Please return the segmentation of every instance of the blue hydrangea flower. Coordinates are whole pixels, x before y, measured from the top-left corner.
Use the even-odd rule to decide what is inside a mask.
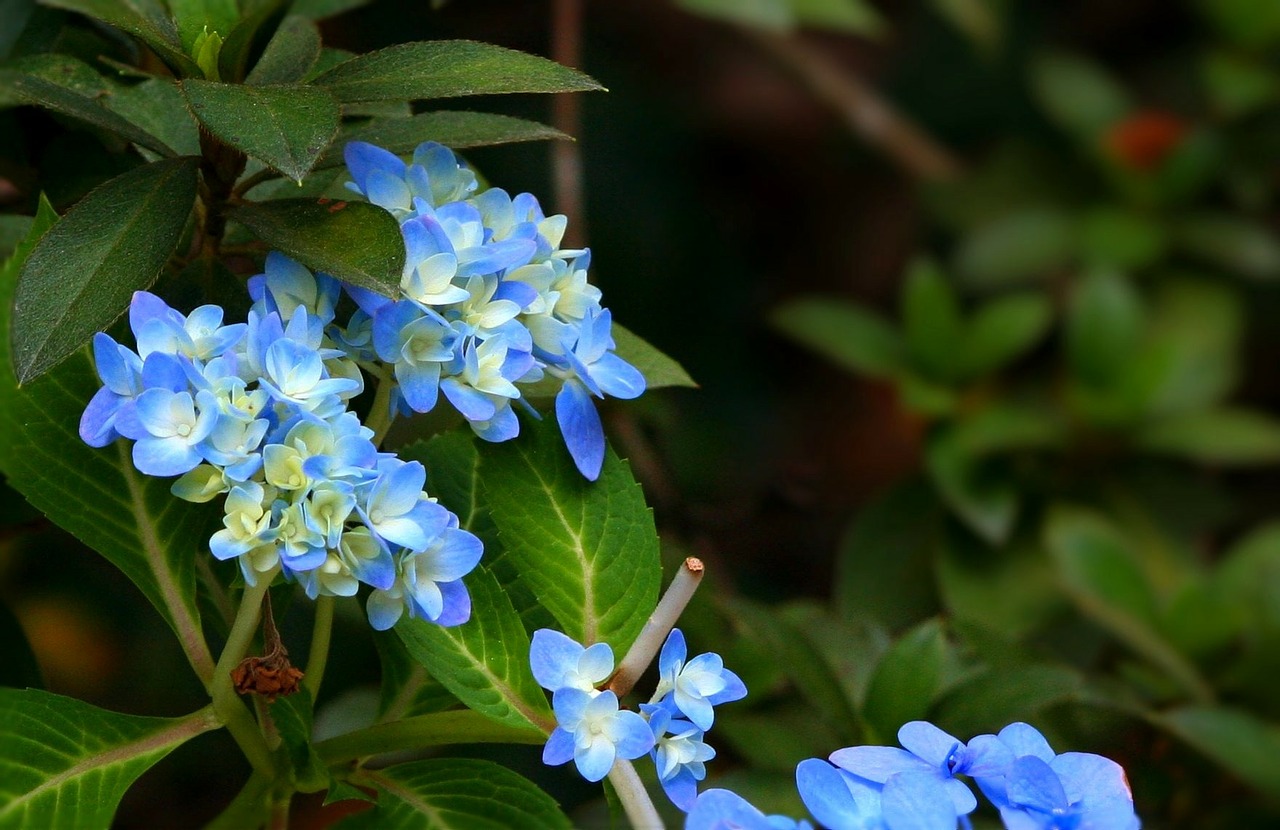
[[[1024,722],[1006,726],[997,736],[980,736],[969,743],[980,757],[981,767],[972,773],[980,788],[1000,811],[1006,827],[1015,830],[1136,830],[1141,823],[1134,813],[1132,797],[1123,769],[1111,759],[1088,753],[1055,753],[1040,732]]]
[[[737,675],[724,667],[722,657],[713,653],[702,654],[686,662],[687,649],[683,633],[678,629],[673,629],[664,644],[659,656],[659,682],[652,700],[656,702],[669,695],[673,706],[702,731],[710,729],[714,720],[713,706],[743,698],[747,689]]]
[[[798,821],[782,815],[766,815],[737,794],[725,789],[709,789],[699,795],[685,822],[685,830],[812,830],[811,824],[803,820]]]
[[[598,643],[586,648],[559,631],[551,629],[538,629],[533,635],[530,651],[530,664],[533,676],[542,687],[553,693],[564,688],[575,688],[585,692],[592,692],[612,675],[614,667],[614,658],[611,647],[606,643]]]
[[[705,763],[715,757],[715,750],[703,741],[704,733],[690,722],[676,718],[666,705],[642,704],[640,708],[647,717],[655,739],[653,757],[661,786],[672,803],[686,812],[692,808],[697,797],[697,783],[706,777]]]
[[[880,788],[855,777],[820,759],[808,759],[797,765],[796,776],[797,788],[802,800],[813,817],[823,826],[832,830],[885,830],[887,824],[883,815]],[[954,826],[954,814],[949,801],[944,795],[942,812],[949,812]],[[929,805],[921,805],[927,810]]]
[[[611,691],[585,692],[577,688],[565,687],[553,694],[553,708],[558,724],[544,747],[543,762],[549,765],[560,765],[572,759],[581,775],[588,781],[595,782],[604,779],[618,757],[630,760],[646,755],[654,747],[654,737],[645,719],[635,712],[619,709],[617,696]]]
[[[953,829],[960,816],[965,816],[976,808],[977,802],[971,790],[954,776],[969,772],[976,755],[961,742],[929,722],[915,721],[904,725],[897,735],[903,748],[875,746],[852,747],[838,750],[829,757],[832,763],[854,776],[882,787],[886,815],[899,806],[908,812],[916,805],[928,811],[902,827]],[[935,805],[944,804],[940,792],[950,804],[945,821]]]

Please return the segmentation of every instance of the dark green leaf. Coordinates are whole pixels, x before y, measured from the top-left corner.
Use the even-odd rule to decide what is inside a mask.
[[[317,166],[324,167],[343,164],[342,155],[344,146],[351,141],[365,141],[398,154],[409,154],[423,142],[434,141],[456,149],[528,141],[571,138],[551,127],[527,120],[496,114],[459,111],[441,111],[424,113],[405,118],[378,118],[368,123],[344,129]]]
[[[979,308],[968,323],[963,349],[957,357],[967,378],[975,378],[1000,369],[1036,345],[1046,334],[1052,321],[1052,307],[1047,297],[1039,294],[1024,293],[995,299]]]
[[[1126,358],[1131,358],[1137,348],[1143,325],[1143,309],[1141,299],[1131,284],[1121,276],[1111,271],[1094,271],[1078,284],[1070,306],[1066,323],[1067,350],[1071,365],[1077,377],[1086,384],[1095,387],[1107,387],[1114,383],[1124,369]]]
[[[1132,552],[1129,542],[1099,516],[1082,510],[1059,506],[1051,512],[1045,526],[1045,543],[1057,563],[1065,589],[1082,613],[1103,627],[1124,644],[1160,669],[1195,701],[1212,699],[1212,690],[1193,666],[1154,630],[1155,604],[1152,590]]]
[[[442,712],[459,706],[459,701],[426,671],[425,667],[411,658],[401,640],[391,632],[375,633],[375,645],[378,651],[382,670],[378,711],[378,722],[391,722],[418,715]]]
[[[1280,7],[1268,0],[1199,0],[1194,4],[1209,21],[1217,27],[1220,32],[1232,41],[1246,47],[1263,47],[1280,40]]]
[[[127,88],[119,88],[104,99],[105,104],[112,110],[173,148],[181,156],[200,156],[199,129],[177,84],[169,79],[154,78]]]
[[[863,508],[841,542],[836,567],[835,601],[841,615],[855,619],[873,618],[894,630],[905,628],[932,614],[937,609],[937,599],[932,581],[920,578],[920,574],[929,572],[930,552],[943,518],[941,507],[931,487],[921,480],[912,480],[899,485]]]
[[[926,716],[942,682],[944,660],[949,647],[941,625],[937,620],[929,620],[903,634],[885,653],[871,678],[863,708],[863,716],[874,732],[873,741],[890,742],[903,724]]]
[[[316,20],[332,17],[369,4],[373,0],[294,0],[290,9],[290,13]]]
[[[1204,85],[1217,111],[1229,117],[1239,117],[1258,110],[1275,101],[1280,94],[1280,82],[1264,62],[1225,51],[1217,51],[1209,54],[1204,60],[1202,70]]]
[[[304,687],[295,694],[279,698],[270,705],[270,714],[290,763],[294,784],[301,793],[316,792],[326,787],[329,781],[328,771],[312,747],[313,705],[310,691]]]
[[[677,0],[677,5],[692,13],[758,28],[779,31],[787,31],[794,27],[795,21],[789,0]]]
[[[80,13],[101,21],[137,37],[149,46],[172,68],[184,76],[200,76],[201,72],[195,62],[183,52],[177,29],[160,0],[40,0],[44,5]]]
[[[86,94],[83,76],[72,80],[73,85],[65,85],[46,76],[23,74],[8,78],[8,86],[28,102],[117,134],[124,139],[168,157],[176,155],[175,150],[154,135],[112,110],[104,99],[104,93]],[[0,77],[11,73],[0,69]]]
[[[608,449],[598,481],[588,483],[574,466],[556,424],[525,421],[519,440],[482,447],[481,473],[486,499],[506,555],[519,571],[519,580],[562,625],[565,634],[584,644],[603,642],[610,643],[618,660],[637,635],[656,604],[661,572],[654,519],[627,464]]]
[[[49,830],[79,830],[86,827],[108,827],[122,796],[136,778],[186,740],[220,725],[209,708],[183,718],[155,718],[112,713],[70,698],[33,690],[0,689],[0,828],[11,830],[40,827]]]
[[[885,26],[883,18],[877,10],[866,0],[790,0],[791,11],[796,21],[803,26],[867,36],[875,36],[884,32]]]
[[[393,766],[382,770],[361,772],[357,783],[375,786],[382,792],[376,808],[349,818],[339,825],[343,830],[509,830],[568,830],[572,826],[552,798],[532,783],[515,773],[490,761],[474,759],[432,759]]]
[[[1052,119],[1084,140],[1091,141],[1102,131],[1127,115],[1132,106],[1125,91],[1098,65],[1083,57],[1064,53],[1052,53],[1041,56],[1032,67],[1032,87],[1041,105]]]
[[[27,236],[32,225],[32,218],[27,216],[13,215],[0,215],[0,259],[7,259],[20,242]]]
[[[1011,722],[1032,720],[1046,708],[1074,699],[1083,687],[1083,678],[1075,671],[1065,666],[1053,664],[1033,664],[993,668],[952,688],[938,702],[933,719],[955,734],[970,735],[996,732]]]
[[[197,39],[203,32],[216,33],[224,37],[233,30],[239,18],[238,0],[165,0],[176,24],[183,50],[190,54]]]
[[[271,20],[280,18],[284,14],[285,0],[258,0],[248,7],[236,26],[226,35],[218,56],[219,78],[230,82],[238,82],[245,77],[250,54],[263,29]]]
[[[1244,277],[1262,280],[1270,280],[1280,277],[1280,238],[1265,226],[1248,218],[1222,213],[1202,213],[1182,221],[1175,229],[1175,244],[1187,253],[1208,264],[1220,267]]]
[[[929,473],[944,499],[968,527],[989,543],[995,545],[1002,545],[1012,532],[1018,509],[1018,493],[1015,481],[998,473],[990,474],[978,457],[966,451],[957,438],[954,429],[947,429],[931,437],[926,450],[926,465]]]
[[[1266,465],[1280,461],[1280,422],[1265,412],[1235,408],[1219,408],[1171,417],[1145,427],[1136,434],[1137,445],[1147,451],[1173,455],[1204,463],[1228,465]]]
[[[1219,280],[1162,279],[1152,300],[1148,336],[1163,365],[1163,370],[1148,402],[1148,413],[1163,415],[1201,411],[1222,402],[1238,383],[1240,376],[1241,348],[1245,322],[1241,293]]]
[[[81,352],[43,378],[20,389],[14,383],[8,351],[11,299],[18,269],[41,235],[56,221],[56,214],[45,202],[30,236],[0,272],[0,465],[12,485],[49,518],[104,555],[143,591],[178,635],[199,675],[206,678],[214,666],[203,644],[196,601],[195,557],[209,535],[210,516],[206,506],[182,502],[171,495],[168,481],[142,475],[134,469],[127,444],[123,440],[101,450],[86,446],[77,435],[81,412],[100,385],[87,352]]]
[[[134,291],[150,286],[177,243],[196,198],[197,158],[181,158],[148,164],[125,173],[91,192],[39,241],[24,265],[16,287],[11,336],[15,368],[20,384],[36,378],[85,344],[95,332],[103,330],[124,311]]]
[[[307,18],[297,15],[290,15],[285,18],[268,43],[263,54],[246,78],[246,83],[259,85],[290,84],[304,80],[321,55],[321,37],[318,27]]]
[[[391,296],[398,291],[405,259],[404,245],[396,219],[384,209],[365,202],[323,202],[307,199],[283,199],[276,201],[241,205],[231,211],[231,218],[245,226],[271,248],[279,250],[315,271]]]
[[[36,6],[34,0],[11,0],[0,7],[0,59],[8,58],[14,46],[17,42],[36,11]]]
[[[644,376],[649,390],[667,387],[683,387],[694,388],[698,386],[679,363],[621,325],[614,322],[612,330],[618,356],[637,368]]]
[[[510,600],[493,577],[483,566],[464,579],[471,596],[473,611],[471,619],[461,626],[447,628],[419,619],[402,619],[395,629],[412,657],[420,663],[443,685],[469,707],[508,726],[547,729],[552,722],[552,716],[543,691],[533,678],[529,664],[530,640]]]
[[[857,306],[839,300],[814,297],[790,301],[782,305],[771,317],[774,328],[839,364],[853,371],[879,377],[891,377],[903,369],[905,348],[897,331],[880,317]]]
[[[1117,207],[1101,207],[1089,211],[1081,218],[1079,226],[1079,243],[1082,261],[1088,266],[1127,269],[1139,269],[1152,264],[1164,254],[1168,243],[1166,230],[1163,226],[1144,215]]]
[[[935,566],[939,589],[948,612],[957,620],[971,622],[1014,639],[1019,639],[1034,632],[1055,615],[1061,612],[1064,600],[1057,585],[1053,564],[1038,545],[1017,539],[1000,549],[992,548],[966,533],[954,532],[943,533]]]
[[[1280,726],[1263,720],[1246,711],[1224,707],[1183,707],[1158,716],[1158,723],[1253,787],[1273,798],[1280,798],[1280,765],[1275,764],[1275,758],[1280,757]]]
[[[6,656],[0,663],[0,686],[18,688],[43,688],[43,682],[38,664],[19,621],[7,605],[0,602],[0,652]]]
[[[212,134],[295,181],[301,181],[336,134],[340,118],[340,111],[335,101],[324,91],[301,85],[253,86],[189,80],[183,83],[183,89],[195,115]]]
[[[341,102],[432,99],[473,95],[522,92],[543,93],[600,90],[602,86],[584,74],[539,57],[491,45],[467,41],[433,41],[402,44],[355,57],[318,76],[313,83],[328,90]]]
[[[987,51],[994,49],[1002,38],[1003,23],[995,4],[987,0],[932,0],[931,4],[935,11],[946,19],[979,47]]]
[[[950,380],[954,378],[962,354],[961,341],[963,323],[957,297],[945,277],[936,264],[927,260],[918,260],[909,268],[903,291],[902,310],[904,336],[914,364],[920,367],[923,373],[937,380]]]
[[[25,104],[30,102],[14,88],[14,81],[29,76],[41,79],[86,98],[102,99],[115,88],[114,84],[92,67],[71,56],[57,53],[41,53],[20,58],[6,63],[0,70],[0,106],[7,107]]]
[[[1027,208],[981,225],[964,237],[956,255],[955,265],[959,276],[969,285],[982,288],[996,288],[1036,281],[1052,275],[1070,262],[1075,242],[1075,227],[1070,217],[1054,208]]]

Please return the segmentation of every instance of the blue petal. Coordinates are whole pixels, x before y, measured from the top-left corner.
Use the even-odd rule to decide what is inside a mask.
[[[530,664],[534,678],[545,689],[554,692],[565,686],[565,674],[571,669],[576,670],[579,658],[585,651],[584,647],[561,632],[546,628],[535,631],[531,641],[530,654]]]
[[[674,627],[664,642],[659,657],[659,671],[660,677],[672,680],[683,666],[687,655],[687,648],[684,636],[680,629]]]
[[[115,428],[116,415],[127,400],[104,386],[98,390],[90,401],[82,415],[79,425],[79,434],[82,440],[91,447],[103,447],[111,443],[119,434]]]
[[[885,824],[888,830],[955,830],[957,823],[957,813],[950,797],[938,786],[939,780],[930,774],[917,772],[908,772],[891,776],[885,785],[882,795],[882,806]]]
[[[435,362],[416,364],[401,362],[395,364],[395,376],[400,385],[403,398],[415,412],[423,413],[430,412],[435,406],[438,399],[439,381],[441,366]]]
[[[383,631],[392,628],[403,614],[404,606],[403,601],[399,598],[390,596],[387,592],[374,590],[369,596],[366,605],[366,609],[370,624],[374,630]]]
[[[140,439],[135,443],[132,453],[134,465],[140,472],[151,476],[166,477],[180,475],[193,469],[203,460],[200,453],[181,439],[171,438],[156,438],[148,436]]]
[[[962,746],[960,741],[927,721],[913,721],[902,726],[898,732],[898,739],[901,745],[918,757],[935,767],[942,768],[957,746]]]
[[[574,757],[575,764],[579,772],[587,781],[597,782],[603,779],[610,771],[617,757],[617,750],[613,743],[597,739],[591,743],[585,751],[576,751]]]
[[[937,774],[934,768],[907,751],[896,747],[872,746],[859,746],[837,750],[829,756],[832,763],[854,775],[872,782],[882,784],[895,774],[912,771],[923,771],[933,775]]]
[[[730,791],[722,789],[708,789],[698,796],[693,808],[689,812],[683,830],[773,830],[773,826],[765,815],[740,796]]]
[[[621,399],[634,399],[646,390],[646,379],[637,369],[615,354],[611,352],[603,355],[588,367],[592,379],[606,395]]]
[[[707,696],[707,701],[713,705],[717,705],[742,699],[747,695],[747,689],[744,682],[733,672],[727,669],[722,669],[721,676],[726,684],[725,688],[718,692]]]
[[[605,453],[605,441],[601,421],[590,396],[581,384],[572,379],[566,381],[556,398],[557,419],[567,447],[578,469],[586,479],[593,481],[598,479],[602,466]]]
[[[870,786],[858,783],[827,762],[817,759],[808,759],[798,764],[796,772],[797,787],[802,800],[814,818],[827,827],[861,826],[862,821],[871,826],[879,811],[879,796]],[[860,787],[864,795],[860,803],[854,796],[853,786]]]
[[[433,622],[444,627],[449,627],[463,624],[469,620],[471,613],[471,599],[462,579],[451,582],[441,583],[438,586],[443,597],[443,609],[438,618]]]
[[[697,797],[697,781],[690,770],[686,767],[681,767],[673,776],[660,782],[664,792],[674,805],[683,811],[687,812],[692,809]]]
[[[617,753],[620,757],[630,760],[640,757],[650,752],[654,746],[654,736],[646,720],[634,711],[620,710],[611,720],[611,724]]]
[[[553,766],[564,764],[573,758],[574,750],[574,736],[563,728],[557,727],[550,735],[544,749],[542,757],[543,763]]]
[[[1033,756],[1025,756],[1015,760],[1006,783],[1006,792],[1009,803],[1048,813],[1068,807],[1066,792],[1056,772],[1042,760]]]

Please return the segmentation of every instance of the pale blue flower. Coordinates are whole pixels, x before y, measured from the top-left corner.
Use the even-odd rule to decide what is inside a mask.
[[[693,808],[697,795],[697,783],[706,777],[705,762],[715,758],[715,750],[703,741],[704,732],[687,721],[674,718],[671,710],[664,705],[642,704],[640,708],[647,717],[656,742],[653,756],[660,784],[671,802],[686,812]]]
[[[559,631],[544,628],[534,632],[530,650],[530,664],[533,676],[542,687],[553,693],[563,688],[575,688],[585,692],[591,692],[612,675],[614,668],[614,657],[611,647],[606,643],[596,643],[586,648]]]
[[[566,686],[553,694],[553,708],[558,724],[544,747],[543,762],[549,765],[560,765],[572,759],[585,780],[596,782],[606,776],[617,758],[632,760],[648,753],[654,746],[653,734],[646,720],[635,712],[619,709],[617,696],[611,691],[589,692]]]
[[[379,538],[391,544],[415,550],[423,550],[449,525],[451,515],[448,510],[436,503],[427,500],[422,490],[425,483],[425,469],[420,462],[404,462],[396,460],[386,466],[372,485],[365,501],[356,507],[366,526]]]
[[[249,294],[262,314],[276,312],[284,320],[291,320],[299,306],[306,309],[307,313],[326,325],[334,320],[335,308],[341,292],[341,284],[327,275],[313,273],[304,266],[279,252],[273,251],[267,254],[263,273],[252,277],[248,281]]]
[[[685,830],[811,830],[811,825],[806,821],[798,821],[782,815],[766,815],[737,794],[728,790],[715,788],[706,790],[698,797],[688,815],[684,826]]]
[[[702,654],[686,662],[687,650],[683,633],[678,629],[673,629],[664,644],[659,656],[659,681],[653,697],[656,702],[669,694],[673,705],[695,725],[704,731],[710,729],[714,720],[713,706],[743,698],[747,689],[737,675],[724,667],[722,657],[713,653]]]
[[[146,434],[137,437],[132,454],[135,467],[144,474],[164,477],[180,475],[194,469],[203,459],[198,447],[209,435],[216,425],[218,415],[216,401],[211,393],[205,391],[199,392],[194,400],[188,392],[175,392],[161,388],[151,388],[138,395],[134,408],[138,422]]]
[[[92,342],[97,372],[104,385],[93,397],[82,415],[79,426],[79,436],[89,446],[104,447],[121,435],[116,426],[117,418],[123,407],[132,406],[134,399],[144,390],[142,374],[143,363],[140,357],[131,350],[117,343],[105,333],[97,333]]]

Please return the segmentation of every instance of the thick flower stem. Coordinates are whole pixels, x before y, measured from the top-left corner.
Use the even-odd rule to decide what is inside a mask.
[[[365,420],[365,426],[375,432],[372,441],[376,448],[380,446],[393,421],[393,414],[391,410],[391,394],[393,386],[392,379],[380,373],[377,376],[378,386],[368,415]]]
[[[316,601],[313,632],[303,685],[310,693],[313,703],[317,699],[329,655],[332,626],[334,614],[334,596],[319,596]]]
[[[260,577],[256,585],[246,587],[226,644],[215,668],[209,691],[217,714],[248,759],[256,772],[274,780],[276,772],[272,755],[255,720],[243,703],[239,700],[232,684],[231,673],[244,657],[258,627],[262,600],[277,572],[273,571]]]
[[[664,830],[664,824],[655,806],[638,774],[630,761],[620,758],[615,761],[608,775],[630,823],[635,830]]]
[[[621,698],[628,693],[662,647],[663,643],[696,590],[705,572],[705,567],[701,560],[690,556],[684,562],[654,611],[622,660],[607,687]]]

